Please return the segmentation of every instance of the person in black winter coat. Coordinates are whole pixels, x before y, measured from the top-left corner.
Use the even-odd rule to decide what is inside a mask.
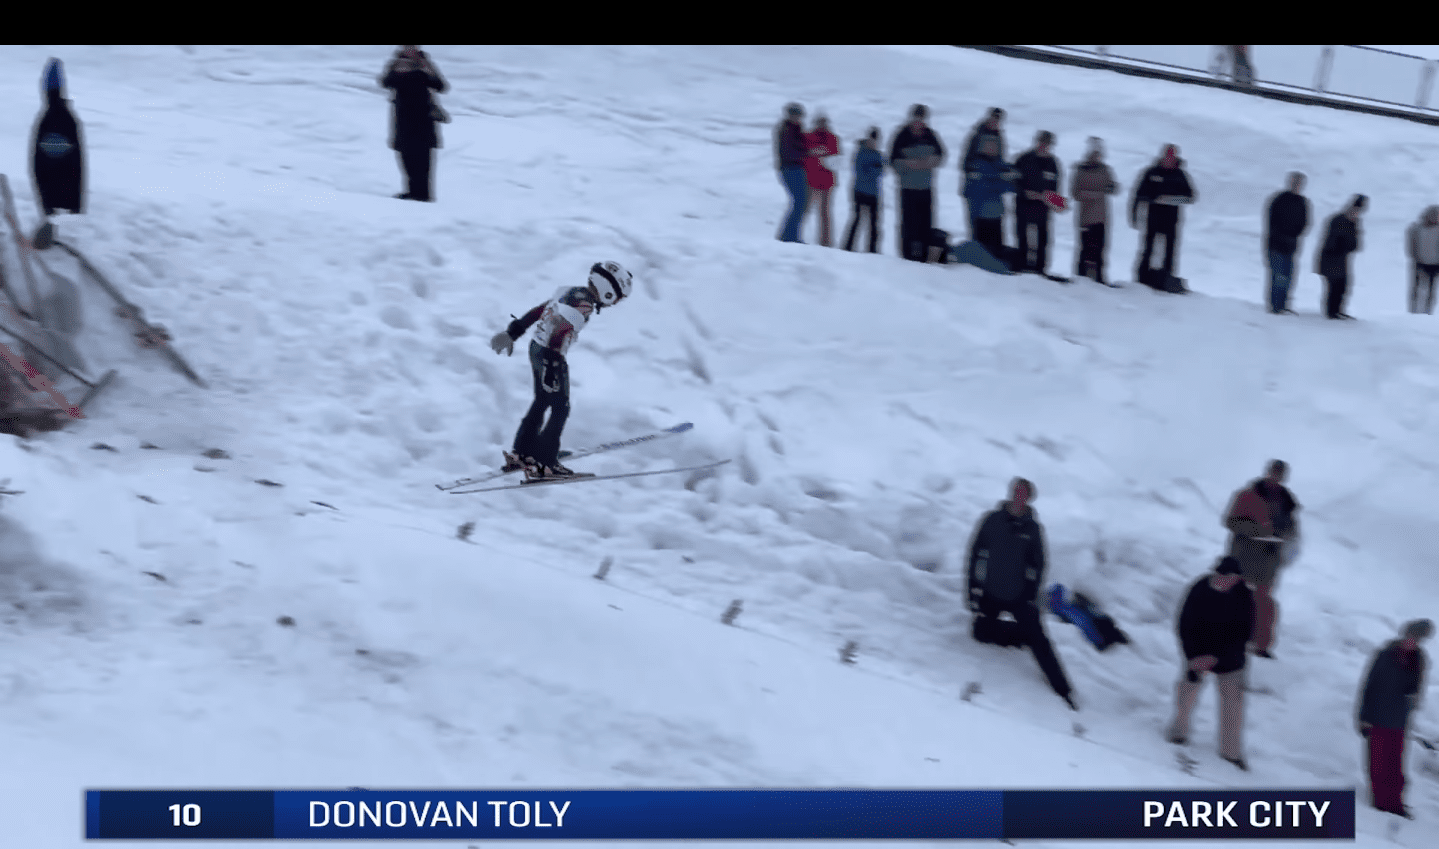
[[[436,122],[444,119],[430,92],[447,92],[448,85],[435,68],[427,54],[416,45],[404,45],[396,53],[380,78],[380,85],[394,92],[390,147],[397,151],[408,182],[407,191],[395,196],[402,200],[433,201],[432,183],[433,150],[442,146]]]
[[[1167,732],[1169,742],[1181,745],[1187,743],[1192,712],[1200,695],[1204,675],[1211,672],[1216,676],[1220,700],[1220,755],[1243,770],[1247,770],[1242,747],[1244,669],[1247,658],[1246,647],[1253,629],[1255,608],[1253,594],[1243,582],[1239,560],[1227,555],[1217,563],[1213,572],[1192,585],[1181,608],[1177,630],[1185,661],[1183,675],[1177,687],[1176,715]]]
[[[1168,291],[1177,265],[1179,206],[1196,201],[1197,195],[1183,167],[1177,146],[1166,145],[1159,160],[1142,174],[1136,183],[1130,210],[1131,226],[1138,228],[1138,216],[1141,205],[1145,207],[1145,232],[1136,280],[1158,289]],[[1164,252],[1162,266],[1157,270],[1151,269],[1151,261],[1156,241],[1161,235],[1164,239]]]
[[[909,122],[897,132],[891,146],[890,163],[897,173],[900,199],[900,239],[901,257],[927,263],[933,240],[933,219],[934,209],[932,189],[933,170],[941,165],[945,156],[945,148],[939,136],[927,123],[929,111],[924,104],[916,104],[910,109]]]
[[[977,157],[986,156],[984,141],[993,139],[993,145],[988,149],[994,152],[987,157],[1007,161],[1006,146],[1002,128],[1005,112],[1002,108],[992,107],[986,114],[985,118],[974,127],[966,141],[964,154],[959,164],[960,169],[959,192],[964,197],[967,183],[975,169],[974,164]],[[980,241],[978,229],[979,214],[976,205],[966,197],[968,213],[970,240]]]
[[[1265,220],[1265,242],[1270,275],[1269,312],[1273,314],[1293,314],[1288,305],[1293,276],[1295,258],[1300,240],[1308,228],[1310,221],[1310,203],[1302,194],[1306,179],[1301,172],[1291,172],[1288,177],[1287,189],[1273,196],[1267,205]]]
[[[1061,166],[1051,152],[1055,139],[1054,133],[1041,131],[1035,136],[1035,146],[1017,159],[1014,167],[1020,174],[1016,197],[1016,239],[1019,266],[1016,271],[1046,275],[1050,235],[1050,204],[1046,196],[1059,191]]]
[[[1046,561],[1042,530],[1029,503],[1036,494],[1032,482],[1017,477],[1011,484],[1011,498],[980,520],[969,549],[968,562],[969,607],[974,615],[972,633],[976,641],[1011,647],[1028,646],[1052,688],[1073,710],[1078,710],[1070,684],[1042,626],[1038,598],[1043,586]],[[1002,613],[1011,614],[1013,621],[999,619]]]
[[[1363,679],[1356,720],[1359,732],[1367,741],[1372,805],[1380,810],[1412,818],[1402,801],[1405,778],[1403,772],[1404,745],[1411,716],[1422,698],[1427,660],[1418,643],[1433,635],[1433,624],[1428,620],[1416,620],[1407,624],[1398,639],[1386,644],[1374,657]]]
[[[78,214],[83,213],[84,179],[84,160],[80,124],[74,116],[64,95],[63,67],[60,60],[51,58],[43,76],[46,106],[35,125],[32,138],[31,159],[32,175],[45,216],[51,215],[57,210],[65,210]]]
[[[1349,256],[1361,249],[1361,231],[1358,222],[1367,205],[1367,198],[1363,195],[1356,195],[1342,212],[1336,214],[1328,220],[1324,239],[1316,259],[1316,272],[1325,278],[1325,293],[1323,305],[1326,317],[1333,320],[1354,318],[1343,311],[1350,284]]]

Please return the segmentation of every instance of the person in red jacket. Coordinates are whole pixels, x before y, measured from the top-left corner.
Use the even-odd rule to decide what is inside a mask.
[[[835,173],[825,165],[824,159],[840,154],[840,142],[830,129],[827,117],[821,114],[816,116],[813,129],[804,136],[808,154],[804,161],[806,179],[810,195],[810,207],[817,209],[820,221],[820,233],[819,244],[828,247],[832,247],[832,190],[835,184]]]
[[[1271,659],[1279,609],[1273,594],[1280,568],[1292,562],[1297,555],[1299,541],[1298,502],[1284,484],[1288,471],[1288,465],[1282,460],[1272,460],[1267,467],[1265,476],[1236,493],[1225,516],[1225,526],[1232,532],[1228,553],[1240,561],[1245,579],[1253,586],[1256,606],[1256,621],[1253,639],[1254,654]]]

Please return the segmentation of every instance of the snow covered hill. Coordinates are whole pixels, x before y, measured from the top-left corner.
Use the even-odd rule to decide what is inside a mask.
[[[1436,615],[1436,318],[1404,313],[1403,229],[1433,199],[1422,175],[1439,151],[1429,127],[942,47],[427,48],[450,83],[434,205],[394,201],[400,178],[386,141],[389,104],[375,82],[390,48],[12,47],[0,61],[0,96],[35,107],[43,59],[61,56],[89,150],[89,214],[60,218],[60,230],[165,325],[212,388],[201,391],[116,333],[92,337],[89,355],[122,371],[83,424],[27,443],[0,441],[0,476],[25,493],[0,503],[0,744],[8,754],[6,832],[31,847],[78,845],[84,787],[885,786],[1364,786],[1351,708],[1363,663],[1407,618]],[[937,186],[938,226],[965,231],[954,154],[985,107],[1004,105],[1011,152],[1048,128],[1068,170],[1089,135],[1103,135],[1125,190],[1167,141],[1179,144],[1201,197],[1185,214],[1180,269],[1196,293],[1183,297],[899,262],[891,181],[886,185],[884,257],[775,242],[786,199],[772,171],[771,129],[789,99],[828,113],[849,154],[869,124],[891,132],[912,102],[927,103],[950,154]],[[1244,775],[1214,756],[1213,691],[1200,708],[1190,776],[1161,737],[1178,664],[1172,621],[1182,593],[1222,549],[1224,503],[1273,456],[1288,460],[1308,531],[1304,556],[1282,582],[1279,660],[1255,666]],[[528,364],[490,352],[488,335],[604,258],[635,271],[636,296],[592,322],[572,350],[573,408],[565,444],[580,446],[693,420],[692,434],[587,460],[585,470],[611,473],[733,457],[718,475],[650,477],[532,491],[450,497],[432,484],[492,467],[530,400]],[[1078,717],[1048,690],[1029,656],[972,643],[963,602],[962,552],[973,525],[1017,473],[1036,481],[1054,578],[1098,597],[1136,642],[1100,656],[1067,624],[1048,624],[1083,704]],[[1290,169],[1307,171],[1316,220],[1303,249],[1293,319],[1264,314],[1259,210]],[[1356,191],[1371,197],[1348,324],[1322,321],[1312,263],[1319,225]],[[1412,752],[1405,845],[1424,846],[1439,810],[1439,787]],[[25,152],[31,111],[0,114],[1,166],[30,210]],[[1112,226],[1112,276],[1129,278],[1137,234]],[[1387,818],[1364,808],[1358,846],[1383,842]],[[1060,220],[1051,266],[1072,263],[1073,227]],[[842,222],[851,178],[846,166],[835,201]],[[734,599],[744,603],[735,628],[718,621]],[[857,665],[838,662],[847,641],[858,643]]]

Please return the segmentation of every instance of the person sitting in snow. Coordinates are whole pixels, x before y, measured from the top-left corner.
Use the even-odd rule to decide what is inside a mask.
[[[1034,485],[1026,479],[1016,478],[1011,483],[1010,498],[980,520],[969,549],[968,566],[969,608],[974,613],[972,633],[976,641],[1011,647],[1028,646],[1052,688],[1074,710],[1078,710],[1070,683],[1042,626],[1038,599],[1045,580],[1046,558],[1042,531],[1030,502],[1037,494]],[[1004,612],[1013,617],[1013,621],[1000,619]]]
[[[1399,639],[1387,643],[1373,658],[1364,676],[1358,707],[1357,724],[1360,733],[1367,741],[1372,805],[1379,810],[1412,819],[1412,815],[1403,802],[1404,777],[1403,770],[1404,745],[1410,718],[1422,698],[1427,660],[1418,643],[1433,635],[1433,624],[1428,620],[1415,620],[1404,626]]]
[[[529,347],[529,357],[533,375],[534,399],[518,428],[511,451],[505,451],[503,472],[524,471],[527,480],[573,477],[577,474],[559,463],[560,440],[569,412],[569,379],[566,352],[578,333],[601,308],[615,305],[630,294],[632,287],[632,275],[616,262],[608,261],[592,265],[587,285],[560,288],[550,300],[535,307],[509,324],[506,330],[493,336],[489,344],[497,354],[513,355],[513,344],[533,325],[539,323]]]
[[[1191,587],[1180,610],[1177,631],[1185,661],[1183,676],[1177,685],[1176,712],[1166,735],[1169,742],[1179,745],[1187,743],[1191,715],[1200,694],[1205,673],[1216,675],[1220,701],[1220,755],[1242,770],[1248,770],[1242,747],[1244,672],[1247,657],[1245,648],[1254,626],[1254,598],[1249,588],[1244,584],[1239,560],[1226,555],[1217,563],[1213,573],[1202,578]]]

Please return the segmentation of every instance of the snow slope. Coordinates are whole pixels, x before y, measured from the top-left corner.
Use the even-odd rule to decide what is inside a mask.
[[[1364,782],[1351,706],[1363,664],[1406,618],[1435,614],[1435,431],[1434,318],[1404,314],[1402,230],[1430,200],[1419,171],[1439,150],[1426,126],[941,47],[593,48],[430,48],[450,84],[434,205],[401,203],[377,76],[390,48],[12,48],[1,61],[0,95],[31,103],[45,57],[62,56],[89,148],[90,211],[59,228],[167,327],[213,389],[202,391],[128,343],[97,306],[87,354],[122,371],[85,423],[28,443],[0,442],[0,474],[26,493],[0,505],[0,594],[4,599],[0,745],[28,769],[6,773],[7,829],[35,847],[78,843],[80,791],[87,787],[884,786],[1361,786]],[[1067,171],[1090,134],[1103,135],[1125,190],[1165,142],[1179,142],[1200,197],[1186,213],[1180,267],[1196,294],[1181,298],[898,262],[889,197],[883,257],[774,242],[785,198],[772,173],[771,128],[788,99],[828,112],[848,154],[870,123],[891,131],[912,102],[927,102],[951,154],[937,186],[938,226],[965,231],[953,156],[986,106],[1005,105],[1013,154],[1040,128],[1056,131]],[[1284,580],[1279,661],[1256,666],[1247,737],[1252,773],[1240,774],[1214,757],[1212,692],[1200,708],[1190,777],[1161,738],[1178,663],[1172,625],[1179,598],[1222,549],[1224,502],[1274,455],[1289,461],[1307,532],[1305,557]],[[580,446],[693,420],[691,435],[586,461],[598,473],[733,457],[718,476],[654,476],[537,491],[448,497],[431,484],[493,466],[530,399],[527,364],[492,354],[484,342],[509,319],[609,257],[636,272],[636,297],[594,321],[571,351],[574,403],[565,443]],[[963,608],[962,550],[974,523],[1018,473],[1037,481],[1055,578],[1096,595],[1135,639],[1134,646],[1098,656],[1070,626],[1048,625],[1085,708],[1077,718],[1047,689],[1029,657],[973,644]],[[1301,260],[1296,319],[1263,313],[1258,211],[1291,168],[1307,171],[1316,218]],[[1371,197],[1348,324],[1321,321],[1312,260],[1322,221],[1356,191]],[[31,222],[24,153],[31,114],[0,114],[1,161]],[[1421,815],[1398,839],[1422,847],[1439,793],[1412,753],[1409,802]],[[1128,278],[1137,234],[1113,227],[1112,276]],[[1361,810],[1359,846],[1383,841],[1386,817]],[[1059,222],[1051,267],[1072,262],[1073,229]],[[735,629],[717,621],[733,599],[745,603]],[[852,639],[860,662],[841,666],[837,651]]]

